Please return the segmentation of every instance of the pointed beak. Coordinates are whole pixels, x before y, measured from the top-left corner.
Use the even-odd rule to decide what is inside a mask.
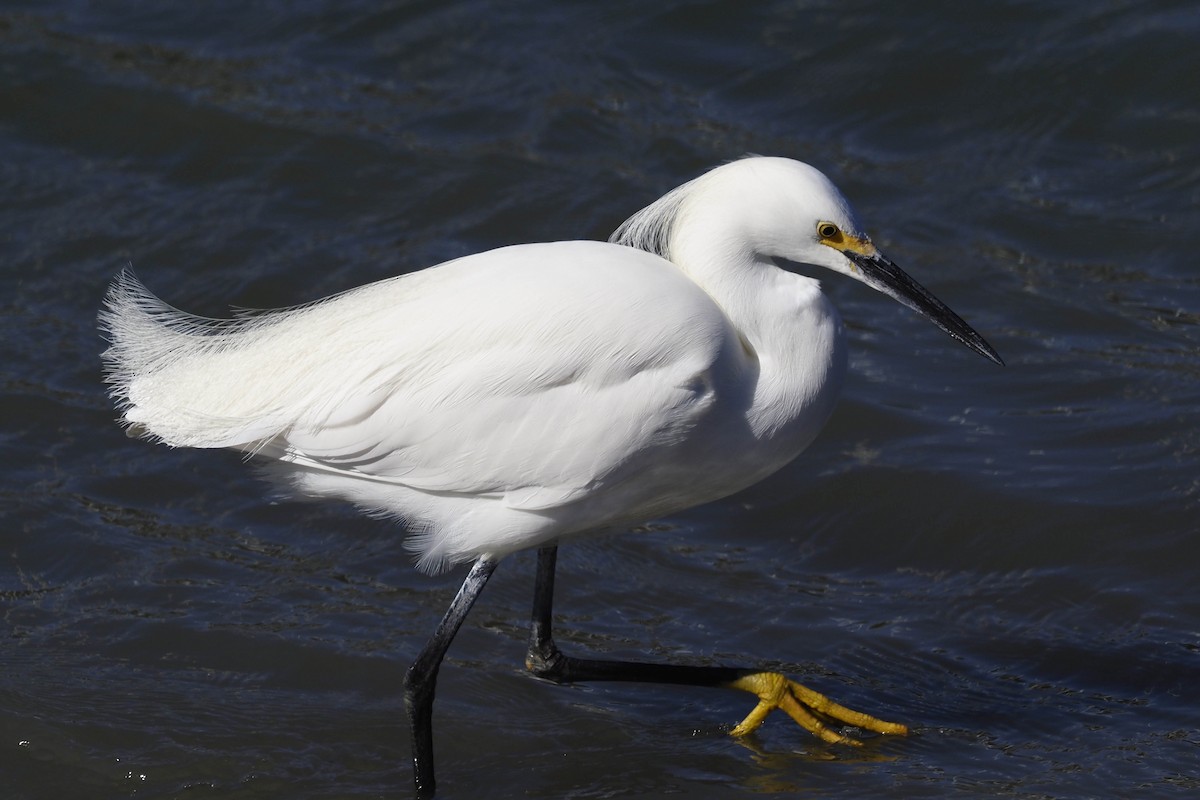
[[[881,254],[872,246],[846,247],[840,251],[857,267],[863,282],[892,297],[901,303],[925,316],[949,335],[977,353],[1002,366],[1004,362],[996,351],[967,323],[895,264]]]

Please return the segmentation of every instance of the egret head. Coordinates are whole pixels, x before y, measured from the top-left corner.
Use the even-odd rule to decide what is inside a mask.
[[[653,251],[677,263],[703,260],[727,265],[806,264],[824,267],[854,278],[886,294],[923,315],[956,340],[999,365],[1003,363],[996,351],[968,324],[880,252],[866,234],[850,204],[824,174],[808,164],[786,158],[749,157],[716,168],[676,190],[628,220],[613,236],[614,241]]]

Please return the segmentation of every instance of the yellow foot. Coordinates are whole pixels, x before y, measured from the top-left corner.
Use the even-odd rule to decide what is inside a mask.
[[[773,709],[781,709],[802,727],[827,742],[858,746],[862,744],[859,740],[836,733],[830,725],[845,724],[883,734],[907,735],[908,729],[906,725],[883,721],[869,715],[843,707],[824,696],[778,673],[760,672],[746,675],[726,685],[731,688],[747,691],[759,697],[759,702],[746,718],[731,731],[732,736],[744,736],[756,730]]]

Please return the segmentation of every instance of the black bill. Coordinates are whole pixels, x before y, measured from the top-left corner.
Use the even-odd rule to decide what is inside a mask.
[[[954,312],[895,264],[878,253],[868,256],[846,249],[843,254],[859,268],[865,282],[925,316],[949,335],[977,353],[1000,365],[1005,365],[998,353],[985,341],[983,337]]]

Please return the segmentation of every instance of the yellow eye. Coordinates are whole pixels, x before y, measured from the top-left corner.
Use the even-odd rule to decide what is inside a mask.
[[[840,238],[840,231],[837,225],[832,222],[817,222],[817,233],[820,238],[826,240],[832,240]]]

